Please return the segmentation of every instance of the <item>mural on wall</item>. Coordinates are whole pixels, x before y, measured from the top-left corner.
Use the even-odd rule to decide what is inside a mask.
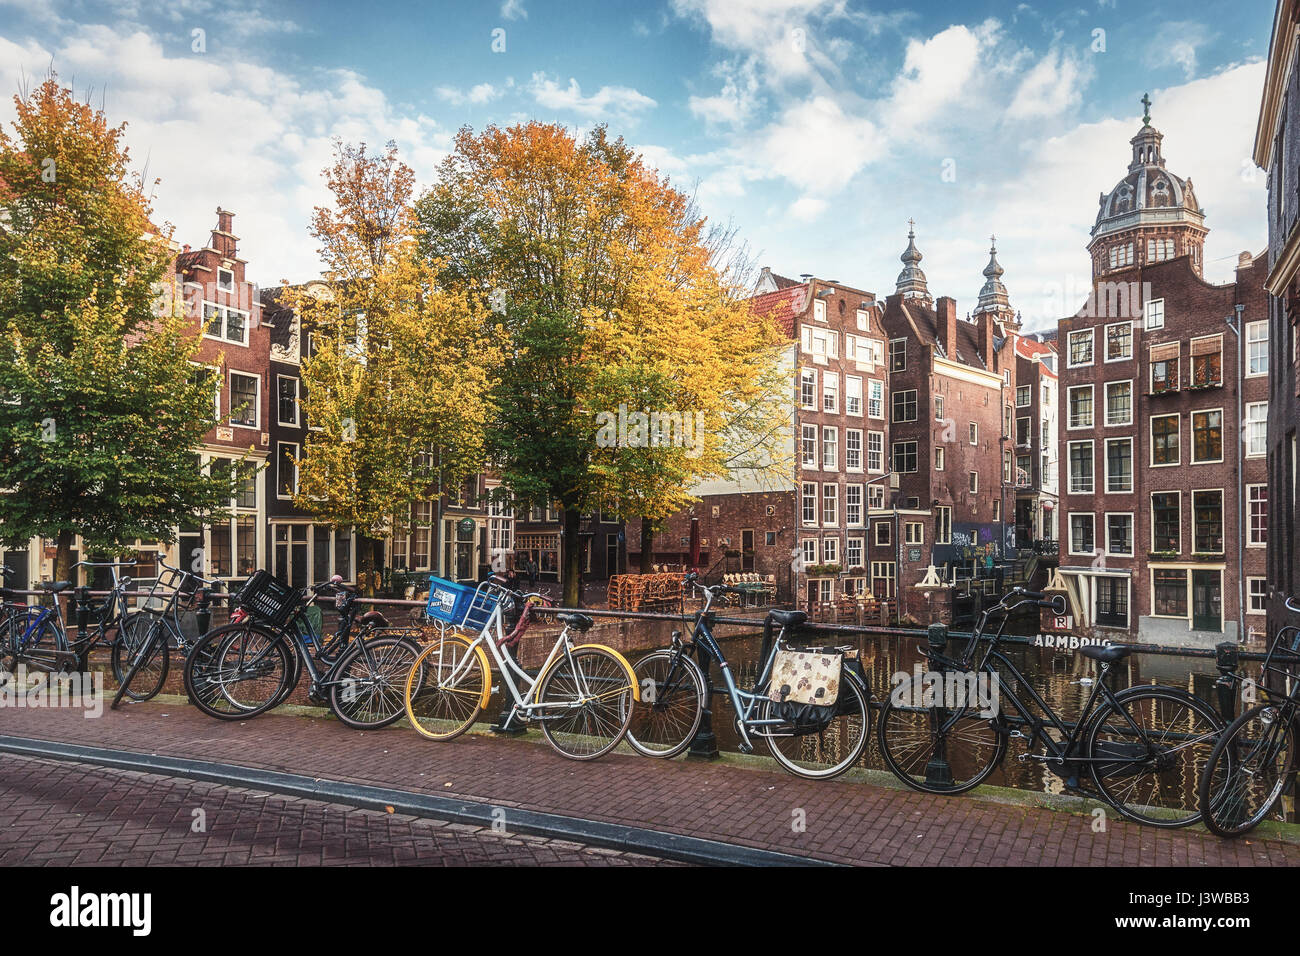
[[[935,544],[932,549],[932,564],[939,565],[951,563],[964,564],[974,561],[980,566],[989,567],[1002,559],[1003,555],[1014,549],[1014,527],[1000,523],[978,524],[972,523],[955,525],[952,530],[950,544]]]

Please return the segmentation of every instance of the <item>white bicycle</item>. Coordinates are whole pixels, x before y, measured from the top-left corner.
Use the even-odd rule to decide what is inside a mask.
[[[500,675],[501,686],[514,702],[502,727],[536,721],[551,746],[566,758],[591,761],[613,750],[626,735],[639,694],[634,669],[620,653],[602,644],[573,644],[571,631],[583,633],[594,625],[590,616],[562,611],[554,615],[563,627],[543,665],[534,673],[527,672],[509,652],[535,618],[536,610],[547,602],[540,594],[522,594],[490,581],[477,586],[456,626],[434,637],[413,664],[406,683],[405,706],[411,725],[422,735],[433,740],[451,740],[467,731],[487,708],[492,694],[492,663]],[[507,631],[504,626],[505,615],[519,612],[518,622]],[[480,632],[473,639],[462,629],[482,621]],[[454,597],[453,589],[467,587],[436,581]]]

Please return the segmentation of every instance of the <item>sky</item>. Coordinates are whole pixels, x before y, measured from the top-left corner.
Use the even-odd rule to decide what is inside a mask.
[[[1011,298],[1030,329],[1050,326],[1083,303],[1091,277],[1086,245],[1102,194],[1126,173],[1130,139],[1141,126],[1141,96],[1149,92],[1169,171],[1192,181],[1206,212],[1205,278],[1230,282],[1239,252],[1266,249],[1265,176],[1250,162],[1273,11],[1268,0],[1238,0],[1227,18],[1218,0],[1090,0],[1080,3],[943,2],[871,5],[843,0],[496,0],[480,3],[367,1],[364,5],[266,0],[0,0],[0,80],[7,95],[38,83],[50,69],[126,127],[133,164],[158,179],[154,218],[174,224],[176,241],[205,244],[219,205],[233,211],[249,278],[265,286],[312,279],[321,269],[307,226],[313,207],[328,202],[321,175],[335,139],[379,145],[392,139],[422,185],[431,183],[458,127],[557,121],[580,133],[604,122],[684,191],[696,193],[710,219],[733,223],[759,263],[789,277],[807,273],[884,295],[893,291],[911,218],[932,294],[954,296],[961,315],[974,307],[993,234]],[[8,95],[0,103],[0,122],[13,119]]]

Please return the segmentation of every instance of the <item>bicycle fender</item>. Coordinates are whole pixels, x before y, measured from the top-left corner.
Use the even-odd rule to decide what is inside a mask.
[[[607,645],[591,643],[575,646],[574,651],[590,648],[602,650],[611,654],[621,663],[627,675],[632,688],[635,702],[641,702],[640,690],[634,669],[622,654]],[[552,669],[557,665],[562,658],[558,658],[552,665]]]

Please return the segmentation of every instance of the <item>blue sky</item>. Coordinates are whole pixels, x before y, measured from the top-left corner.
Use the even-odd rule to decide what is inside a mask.
[[[956,296],[962,313],[973,307],[994,232],[1009,291],[1031,326],[1045,324],[1077,307],[1089,283],[1086,244],[1100,194],[1122,177],[1147,90],[1171,172],[1192,178],[1207,214],[1206,277],[1229,280],[1239,251],[1265,248],[1264,179],[1249,162],[1273,7],[1264,0],[1242,0],[1225,19],[1222,3],[1106,0],[1072,4],[944,3],[875,6],[840,0],[671,0],[641,3],[498,0],[488,3],[404,3],[330,4],[265,0],[119,0],[110,3],[0,1],[0,74],[10,90],[53,64],[64,80],[101,92],[111,118],[127,121],[134,159],[162,179],[155,206],[183,242],[202,243],[219,204],[234,210],[251,276],[263,284],[304,280],[318,271],[306,220],[324,195],[319,175],[334,136],[375,143],[394,138],[422,183],[429,182],[457,127],[540,118],[583,130],[604,121],[683,188],[696,189],[709,216],[734,221],[762,263],[790,276],[808,272],[884,294],[893,289],[909,218],[914,218],[932,292]]]

